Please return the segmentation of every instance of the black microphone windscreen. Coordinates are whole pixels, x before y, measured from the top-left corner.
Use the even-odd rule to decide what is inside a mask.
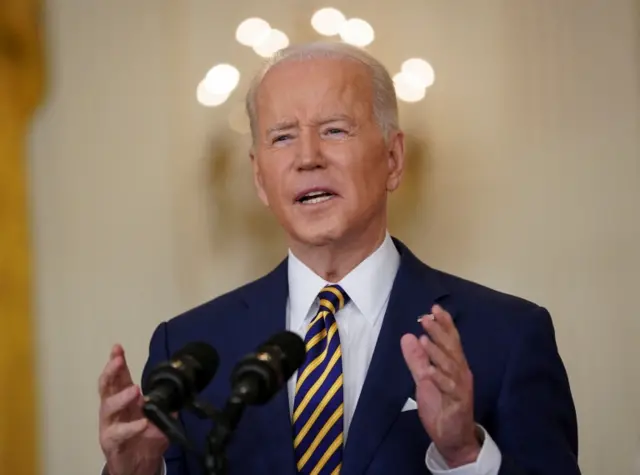
[[[216,350],[208,344],[203,342],[190,342],[172,355],[172,360],[179,360],[187,358],[196,363],[197,367],[194,373],[194,387],[197,392],[202,391],[209,383],[217,371],[219,363],[219,356]]]
[[[280,349],[283,355],[282,365],[283,379],[288,380],[300,366],[304,363],[306,352],[304,341],[295,333],[289,331],[285,331],[275,335],[262,345],[265,347],[276,347]]]

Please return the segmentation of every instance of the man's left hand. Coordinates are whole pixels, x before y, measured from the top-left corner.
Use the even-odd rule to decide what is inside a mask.
[[[432,309],[432,314],[423,317],[420,323],[429,336],[423,335],[419,338],[411,334],[404,335],[401,340],[402,353],[416,383],[416,398],[419,416],[423,425],[436,447],[451,469],[477,461],[481,446],[477,433],[473,409],[473,378],[462,349],[459,334],[453,322],[451,315],[437,304]]]

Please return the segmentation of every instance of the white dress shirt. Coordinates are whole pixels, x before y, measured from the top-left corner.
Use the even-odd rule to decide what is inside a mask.
[[[350,298],[350,302],[335,315],[342,351],[344,410],[344,438],[348,437],[348,428],[353,415],[382,324],[395,276],[399,266],[400,258],[391,239],[387,238],[379,248],[338,283]],[[298,334],[304,339],[307,327],[319,308],[318,294],[328,283],[289,252],[288,267],[289,297],[287,305],[287,329]],[[288,381],[288,392],[292,412],[295,393],[296,374]]]
[[[307,325],[316,314],[319,307],[318,294],[326,284],[339,284],[350,297],[350,301],[336,316],[342,353],[344,410],[344,437],[346,442],[350,425],[381,328],[392,288],[400,262],[400,256],[388,232],[381,246],[339,282],[327,282],[305,265],[290,251],[288,257],[288,274],[289,296],[286,308],[286,321],[287,329],[298,334],[304,339]],[[482,448],[476,462],[453,469],[449,468],[433,443],[426,452],[426,465],[433,475],[497,475],[501,464],[501,452],[484,428],[480,427],[484,436]],[[288,383],[290,410],[293,414],[296,377],[295,373]],[[159,475],[166,475],[166,466],[163,466]],[[107,475],[103,468],[103,475]]]

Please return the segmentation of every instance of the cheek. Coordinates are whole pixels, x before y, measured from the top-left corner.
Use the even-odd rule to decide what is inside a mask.
[[[289,175],[284,167],[269,166],[263,173],[263,183],[262,185],[264,192],[268,198],[270,207],[282,207],[289,202],[292,187],[288,185],[289,181]]]
[[[359,162],[359,166],[354,171],[353,175],[354,180],[357,180],[357,184],[360,194],[369,197],[378,196],[386,191],[388,176],[388,172],[386,164],[382,158],[373,156],[374,157],[367,157]]]

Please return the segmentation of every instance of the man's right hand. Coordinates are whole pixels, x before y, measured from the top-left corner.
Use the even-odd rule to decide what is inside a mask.
[[[144,417],[141,410],[143,399],[140,387],[134,384],[125,357],[123,348],[116,344],[112,349],[109,360],[99,379],[100,408],[99,421],[99,439],[102,450],[106,458],[106,470],[109,475],[159,475],[163,461],[162,456],[170,443],[161,431]]]

